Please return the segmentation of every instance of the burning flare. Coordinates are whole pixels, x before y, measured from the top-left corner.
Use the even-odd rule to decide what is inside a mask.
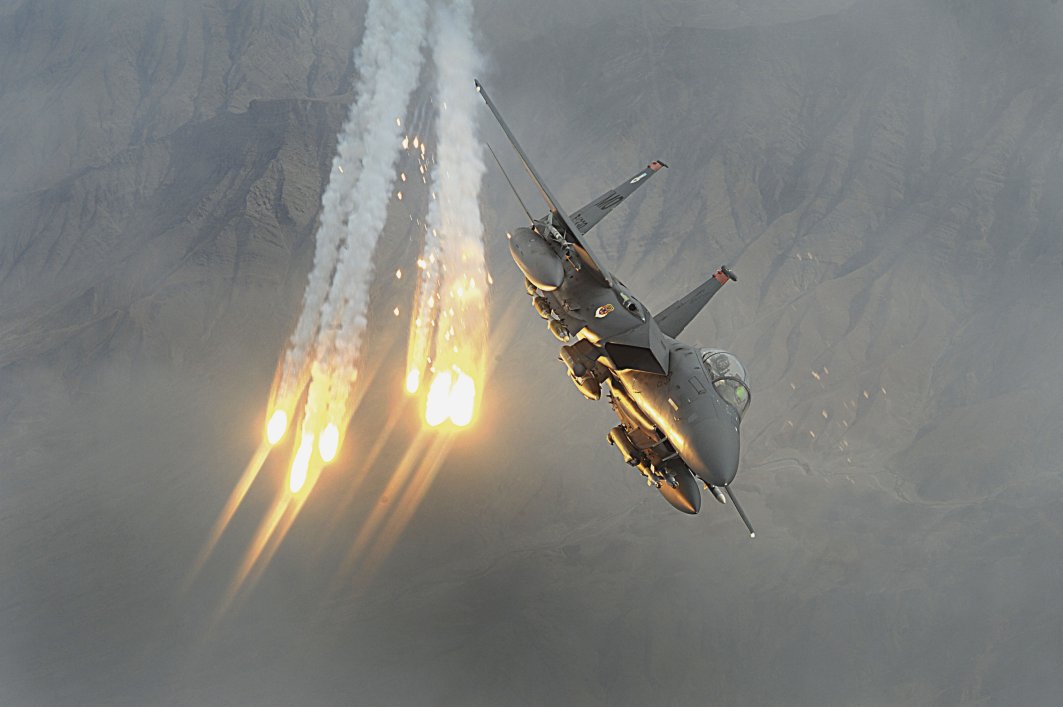
[[[329,423],[321,434],[318,443],[318,449],[321,459],[326,463],[330,463],[335,459],[339,446],[339,431],[335,424]]]
[[[276,445],[283,437],[286,431],[288,422],[287,413],[282,409],[278,409],[273,413],[268,422],[266,430],[266,434],[267,440],[270,445]]]
[[[406,378],[406,389],[409,394],[415,394],[418,390],[420,386],[420,371],[415,368],[411,368],[408,372]]]
[[[435,427],[443,423],[450,415],[449,407],[452,378],[449,371],[444,371],[436,374],[431,384],[427,395],[425,413],[425,421],[431,427]]]
[[[311,434],[305,434],[301,442],[298,450],[293,460],[289,478],[289,488],[293,494],[298,493],[303,487],[306,481],[314,444],[314,436]]]
[[[476,385],[472,378],[458,369],[458,377],[450,391],[449,406],[451,420],[457,427],[465,427],[472,421],[476,398]]]
[[[408,384],[413,382],[409,372],[417,370],[419,388],[432,376],[425,402],[425,423],[434,428],[449,419],[457,428],[471,424],[486,371],[487,311],[487,281],[479,204],[480,185],[485,170],[477,130],[477,95],[468,88],[468,77],[475,75],[482,62],[471,35],[473,4],[468,0],[455,0],[435,6],[431,49],[436,72],[436,103],[441,109],[436,116],[436,143],[431,167],[421,164],[422,176],[429,170],[432,188],[422,252],[417,264],[420,269],[407,362]],[[425,157],[425,143],[415,135],[413,146]]]
[[[457,427],[465,427],[472,421],[476,402],[476,382],[457,366],[453,366],[453,371],[443,371],[435,374],[427,395],[425,411],[425,422],[431,427],[437,427],[448,419]]]

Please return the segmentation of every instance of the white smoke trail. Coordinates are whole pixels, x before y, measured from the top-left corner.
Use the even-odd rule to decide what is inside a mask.
[[[481,146],[477,138],[477,96],[469,84],[479,72],[480,58],[472,38],[472,6],[468,0],[455,0],[435,6],[431,47],[436,74],[436,160],[431,172],[434,200],[430,205],[422,260],[423,269],[407,361],[407,391],[414,392],[421,373],[432,374],[426,399],[426,422],[434,426],[449,416],[454,423],[462,426],[470,421],[482,388],[486,348],[487,320],[486,302],[487,284],[478,194],[485,169]]]
[[[424,0],[388,0],[371,3],[366,32],[380,33],[384,37],[377,60],[378,72],[370,78],[372,95],[362,108],[364,125],[362,164],[353,191],[356,196],[346,222],[345,238],[340,248],[338,264],[321,311],[321,329],[318,337],[316,359],[331,375],[332,385],[329,394],[329,419],[335,424],[346,423],[346,400],[357,373],[361,340],[367,321],[368,293],[372,272],[372,255],[386,219],[388,205],[395,180],[395,171],[403,133],[399,116],[405,116],[411,95],[416,86],[423,59],[421,51],[426,28],[427,6]]]
[[[418,55],[423,38],[425,9],[423,2],[390,2],[385,0],[370,3],[367,13],[363,38],[355,57],[361,76],[355,91],[356,97],[340,135],[327,186],[322,198],[322,211],[315,239],[315,253],[313,265],[304,294],[302,310],[286,350],[277,396],[282,407],[292,406],[311,372],[311,359],[322,321],[322,313],[338,263],[341,246],[347,233],[348,215],[352,213],[358,179],[366,152],[366,138],[370,120],[380,114],[370,108],[379,101],[377,95],[381,84],[387,82],[391,75],[392,61],[396,53],[396,42],[409,41]],[[405,32],[395,32],[396,21],[406,23]]]
[[[422,182],[429,170],[424,142],[418,136],[430,113],[431,100],[416,106],[404,140],[402,122],[420,74],[429,0],[370,0],[363,39],[356,56],[361,75],[322,200],[322,213],[316,239],[314,263],[304,296],[301,314],[278,373],[265,440],[272,446],[282,438],[306,382],[307,397],[289,472],[287,504],[298,498],[291,520],[326,465],[334,460],[352,411],[347,407],[360,363],[374,251],[384,226],[395,180],[400,147],[418,149]],[[486,338],[486,277],[478,196],[485,165],[476,139],[475,98],[470,82],[480,64],[471,33],[472,6],[469,0],[442,1],[434,16],[435,34],[432,51],[436,67],[440,159],[431,172],[436,187],[429,218],[418,301],[429,302],[428,316],[417,325],[428,358],[445,342],[446,368],[433,383],[446,382],[446,416],[460,427],[471,422],[483,369]]]
[[[476,264],[483,270],[483,229],[479,208],[479,192],[485,168],[481,144],[477,137],[478,96],[471,86],[472,78],[479,75],[482,61],[472,37],[472,6],[470,0],[454,0],[437,6],[435,11],[432,53],[436,71],[438,105],[436,163],[432,176],[436,189],[438,208],[430,211],[430,220],[441,234],[442,248],[449,252],[457,252],[461,261]]]
[[[384,226],[395,183],[400,146],[407,148],[413,126],[413,147],[420,151],[422,176],[429,171],[423,142],[417,137],[428,103],[418,105],[404,135],[401,117],[406,115],[421,69],[428,10],[428,0],[370,0],[359,58],[362,78],[344,131],[323,205],[313,272],[304,297],[303,311],[287,353],[280,386],[279,405],[287,409],[310,379],[300,432],[302,440],[319,439],[322,460],[331,460],[352,411],[347,408],[360,366],[375,248]],[[452,375],[465,412],[450,415],[456,424],[467,424],[478,397],[486,345],[486,279],[478,192],[485,169],[476,135],[477,102],[471,83],[481,63],[472,38],[472,5],[470,0],[440,0],[433,15],[432,55],[436,70],[437,156],[430,171],[435,191],[429,212],[419,294],[410,357],[421,361],[419,373],[440,361],[437,375]]]
[[[413,305],[407,356],[405,387],[408,393],[413,394],[419,390],[425,373],[433,359],[434,331],[442,295],[441,288],[442,251],[436,229],[426,225],[422,254],[418,261],[419,276]],[[434,215],[438,202],[433,200],[429,204],[428,222],[437,223],[439,219]]]

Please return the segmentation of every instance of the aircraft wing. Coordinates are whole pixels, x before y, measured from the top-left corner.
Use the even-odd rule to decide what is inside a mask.
[[[605,217],[612,210],[663,167],[668,167],[665,163],[655,160],[643,170],[624,183],[603,194],[571,215],[571,219],[584,235]]]
[[[678,336],[728,280],[737,280],[736,276],[724,265],[711,278],[669,306],[654,317],[662,333],[673,338]]]

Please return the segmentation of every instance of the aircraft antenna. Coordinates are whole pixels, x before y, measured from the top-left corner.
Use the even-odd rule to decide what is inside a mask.
[[[723,486],[723,491],[724,490],[739,514],[743,522],[749,531],[751,538],[755,538],[755,532],[746,514],[729,486]]]
[[[495,152],[489,143],[485,143],[492,155],[496,163],[502,172],[506,180],[529,220],[529,222],[534,222],[534,219],[518,193],[513,183],[501,163]]]

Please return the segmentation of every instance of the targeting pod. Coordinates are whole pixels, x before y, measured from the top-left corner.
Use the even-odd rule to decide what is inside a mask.
[[[630,439],[626,431],[621,424],[609,430],[608,439],[611,445],[616,446],[622,455],[626,463],[631,466],[637,466],[641,463],[642,459],[641,453]]]
[[[720,489],[720,488],[710,484],[704,482],[704,488],[712,493],[715,499],[720,503],[726,505],[727,503],[727,498],[724,494]]]

